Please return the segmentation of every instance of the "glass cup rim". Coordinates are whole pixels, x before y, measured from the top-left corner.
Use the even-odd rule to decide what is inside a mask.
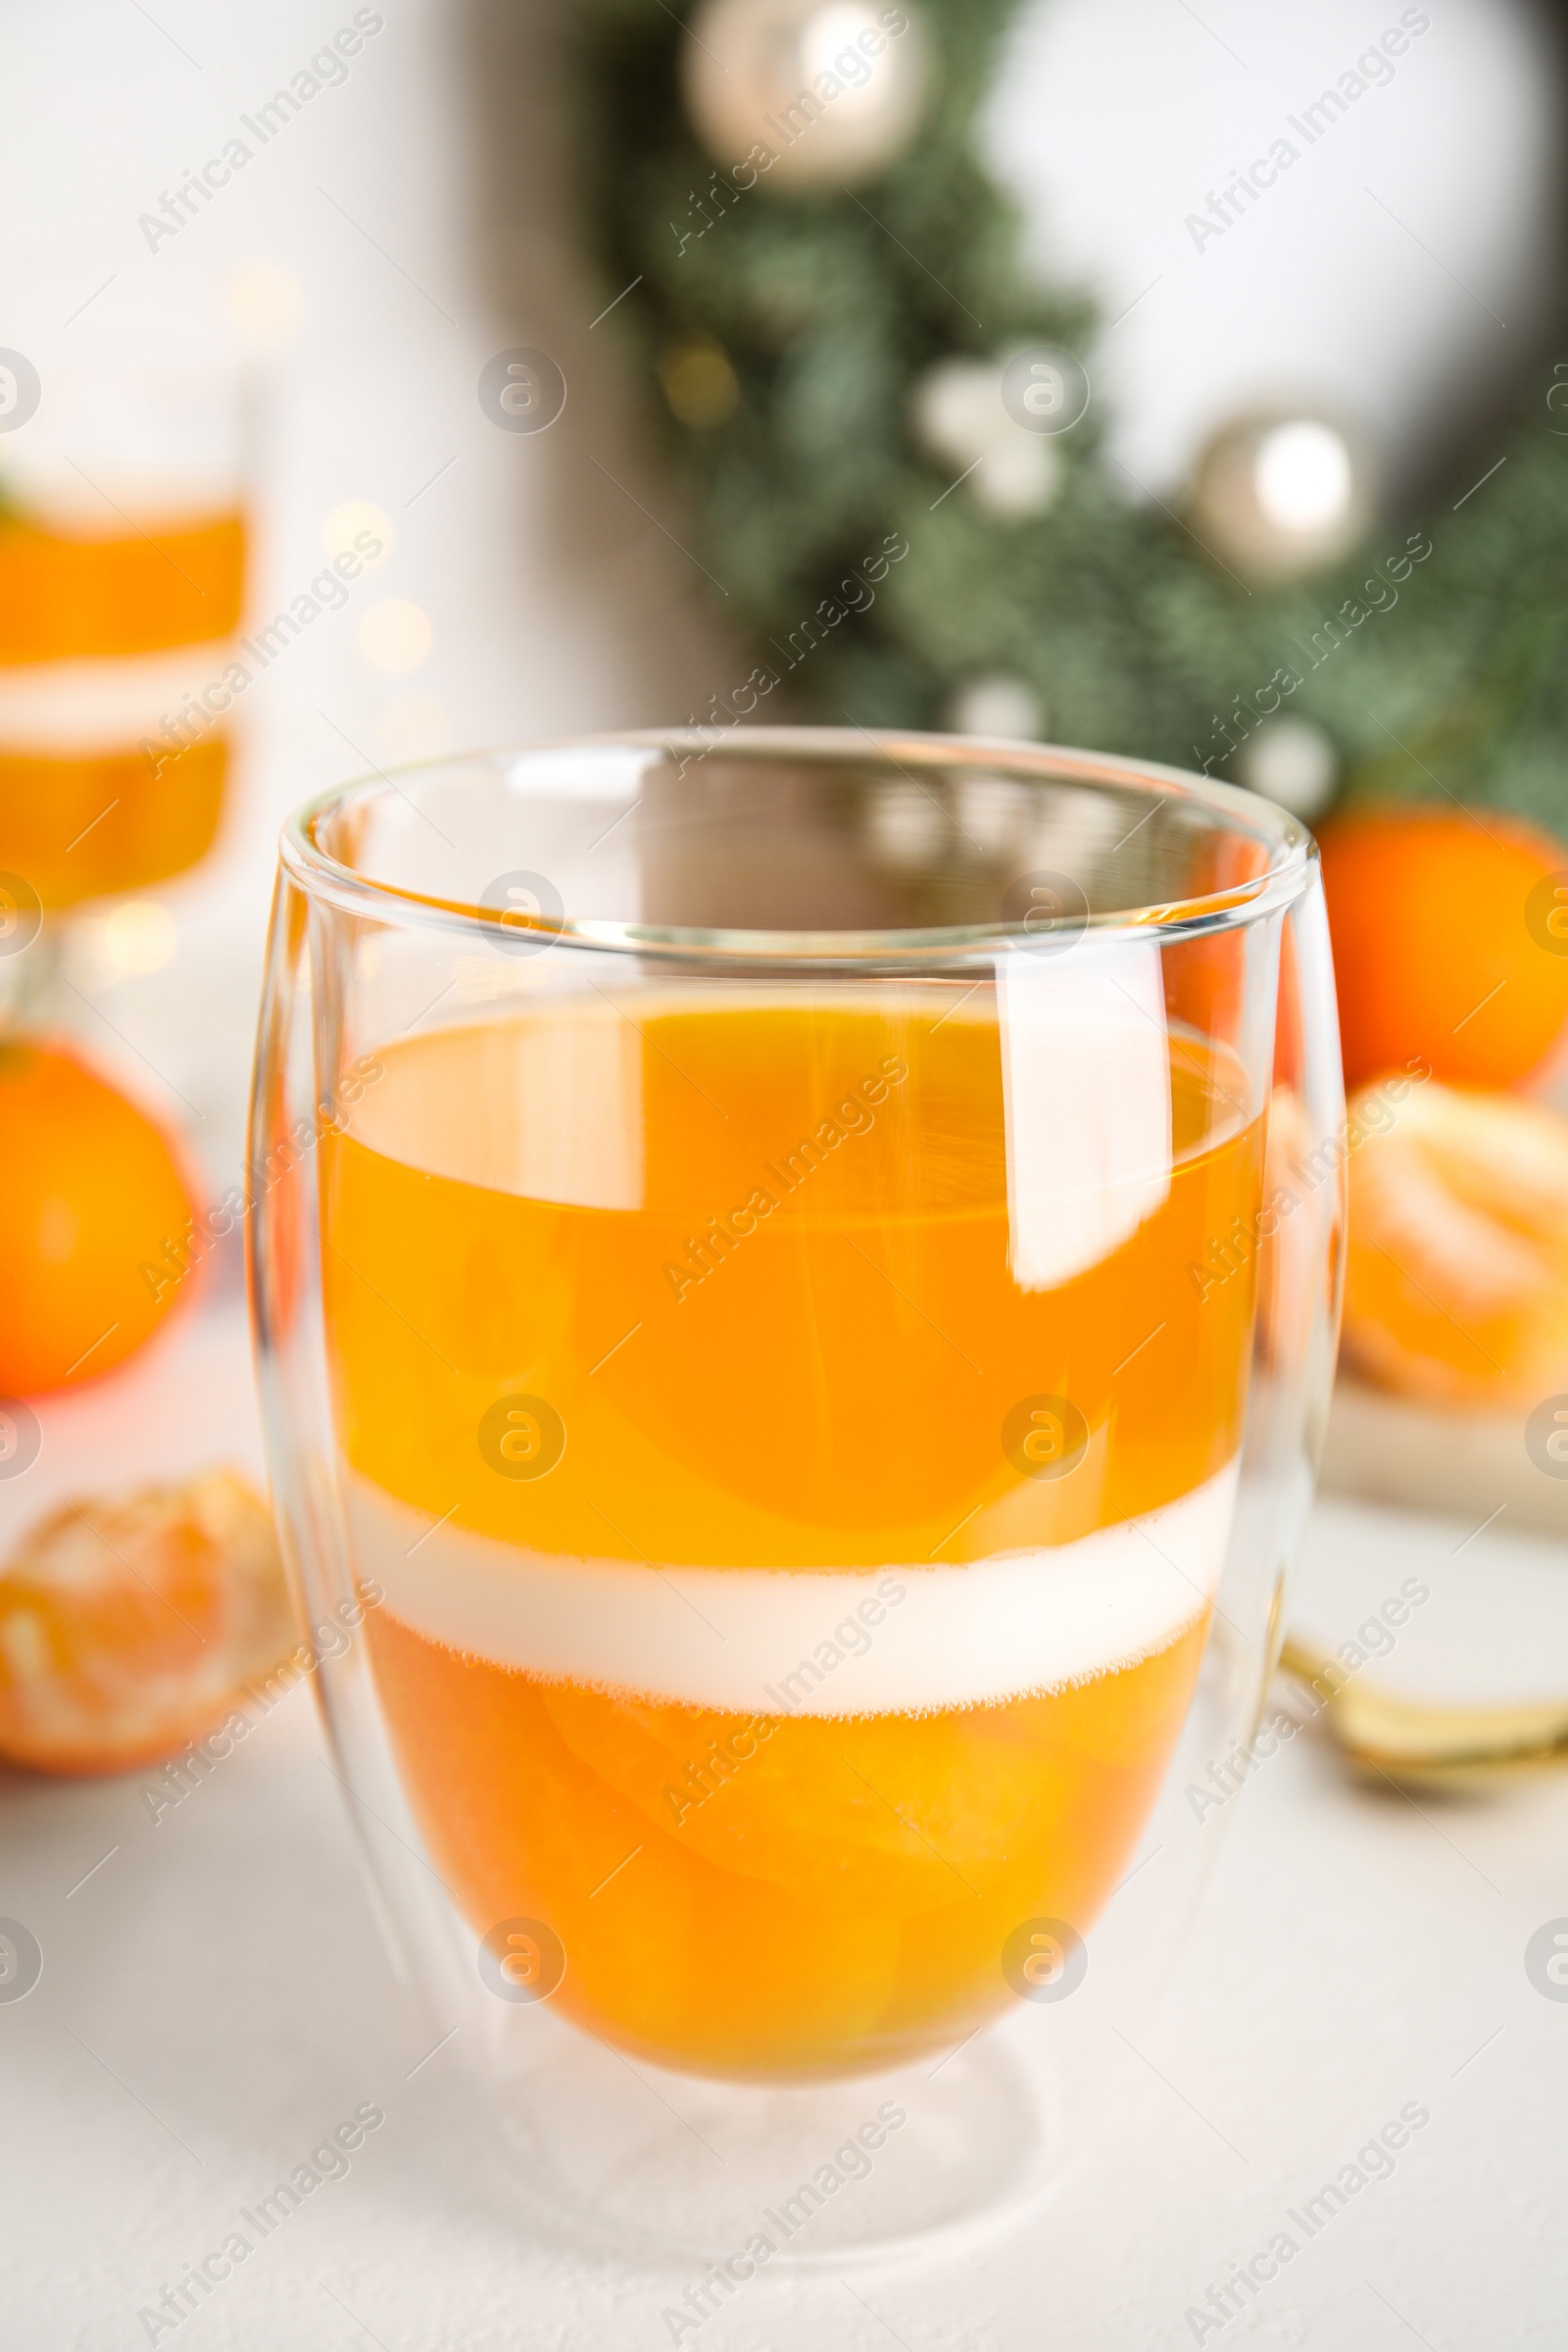
[[[1146,794],[1153,809],[1172,799],[1202,808],[1227,832],[1255,841],[1269,853],[1262,874],[1208,895],[1075,917],[1075,932],[1098,941],[1176,942],[1240,927],[1296,902],[1318,860],[1317,843],[1301,820],[1254,792],[1158,762],[1061,746],[906,730],[770,725],[734,727],[722,741],[723,758],[762,765],[771,760],[852,761],[909,776],[911,765],[936,772],[982,768],[1012,781],[1117,787]],[[321,847],[320,832],[351,802],[402,797],[407,782],[455,768],[488,769],[537,754],[625,748],[703,757],[716,749],[709,729],[672,727],[538,737],[439,756],[353,777],[310,797],[286,816],[279,837],[279,861],[300,889],[347,913],[403,926],[517,934],[517,915],[502,918],[474,903],[444,898],[368,876]],[[1039,945],[1039,927],[1003,922],[906,930],[780,931],[654,925],[564,915],[536,921],[552,946],[734,967],[805,962],[867,966],[948,963]]]

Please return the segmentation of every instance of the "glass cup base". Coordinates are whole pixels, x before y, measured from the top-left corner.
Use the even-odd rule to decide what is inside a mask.
[[[1042,2203],[1064,2178],[1068,2142],[1057,2069],[1029,2018],[1008,2018],[946,2055],[881,2074],[783,2087],[710,2081],[634,2062],[536,2010],[502,2027],[492,2086],[503,2096],[503,2131],[525,2170],[527,2199],[540,2223],[565,2227],[600,2252],[682,2257],[733,2286],[765,2266],[836,2270],[972,2246]]]

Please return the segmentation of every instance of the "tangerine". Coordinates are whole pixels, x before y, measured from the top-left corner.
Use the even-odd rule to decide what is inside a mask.
[[[1348,1361],[1378,1385],[1443,1405],[1504,1408],[1568,1389],[1568,1120],[1541,1105],[1494,1094],[1433,1084],[1418,1087],[1396,1104],[1383,1087],[1367,1090],[1350,1104],[1349,1209],[1343,1345]]]
[[[158,1124],[68,1047],[13,1038],[0,1047],[0,1393],[28,1394],[94,1378],[134,1352],[166,1315],[180,1288],[169,1270],[195,1213],[173,1149]],[[155,1283],[142,1270],[149,1264],[164,1277]]]
[[[173,1488],[151,1488],[122,1502],[68,1504],[31,1531],[0,1572],[0,1755],[32,1768],[73,1775],[122,1771],[167,1756],[220,1723],[242,1698],[244,1682],[270,1672],[297,1638],[270,1517],[260,1497],[236,1475],[220,1469]]]
[[[1320,839],[1348,1087],[1356,1087],[1420,1055],[1438,1079],[1461,1085],[1507,1087],[1527,1077],[1548,1057],[1568,1015],[1568,851],[1543,831],[1507,815],[1404,806],[1350,811],[1324,826]],[[1560,906],[1551,893],[1563,884]]]

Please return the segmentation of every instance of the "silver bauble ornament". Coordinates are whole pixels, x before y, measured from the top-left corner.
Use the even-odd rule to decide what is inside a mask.
[[[1207,444],[1197,466],[1188,505],[1193,533],[1216,560],[1250,582],[1274,585],[1337,562],[1356,546],[1374,512],[1375,468],[1367,443],[1348,426],[1308,413],[1276,411],[1243,417],[1225,426]]]
[[[1036,741],[1044,735],[1044,707],[1035,689],[1025,680],[1004,673],[987,673],[968,680],[953,694],[946,710],[946,725],[951,732],[992,739]]]
[[[1060,486],[1062,463],[1054,441],[1019,424],[1004,403],[1004,362],[953,358],[935,363],[917,381],[912,390],[910,416],[915,437],[929,456],[954,468],[955,481],[963,480],[965,494],[995,514],[1016,518],[1043,513],[1054,503]]]
[[[703,144],[739,187],[791,193],[871,179],[906,149],[915,129],[929,79],[929,45],[911,0],[705,0],[690,23],[680,64],[688,117]]]
[[[1281,806],[1304,821],[1311,822],[1331,802],[1339,781],[1341,760],[1332,739],[1314,722],[1288,713],[1266,721],[1242,747],[1236,761],[1237,779],[1248,788]]]

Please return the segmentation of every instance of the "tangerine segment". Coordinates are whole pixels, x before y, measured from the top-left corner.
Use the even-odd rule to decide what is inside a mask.
[[[142,751],[64,756],[0,751],[0,868],[25,877],[46,907],[63,907],[93,897],[139,890],[185,870],[207,853],[216,835],[227,763],[227,743],[219,735],[197,743],[157,768]]]
[[[1350,1201],[1344,1334],[1347,1356],[1370,1379],[1396,1391],[1441,1403],[1500,1405],[1568,1388],[1568,1122],[1544,1107],[1504,1097],[1430,1084],[1410,1094],[1395,1114],[1377,1089],[1351,1102],[1348,1133],[1364,1137],[1348,1162]]]
[[[1489,809],[1484,822],[1460,812],[1404,807],[1348,813],[1325,826],[1320,841],[1348,1085],[1356,1087],[1420,1055],[1438,1078],[1460,1084],[1501,1087],[1515,1084],[1545,1060],[1568,1019],[1568,953],[1553,952],[1543,924],[1526,919],[1532,892],[1568,866],[1568,850],[1536,828]]]
[[[0,522],[0,664],[61,659],[128,656],[226,637],[237,625],[242,600],[245,537],[242,515],[232,513],[105,539],[76,538],[14,516]]]
[[[406,1786],[434,1860],[478,1936],[510,1918],[546,1921],[567,1954],[558,2003],[575,2022],[658,2063],[734,2076],[885,2067],[960,2038],[1012,1998],[1000,1965],[1004,1942],[1023,1920],[1048,1917],[1087,1929],[1126,1867],[1185,1716],[1207,1630],[1203,1616],[1153,1655],[1064,1690],[928,1714],[819,1718],[735,1714],[544,1680],[433,1642],[382,1608],[366,1620],[379,1694]]]
[[[194,1211],[171,1143],[152,1119],[66,1047],[0,1042],[0,1130],[8,1141],[0,1165],[0,1393],[27,1394],[96,1377],[132,1353],[161,1322],[178,1293],[161,1262],[188,1232]],[[148,1265],[161,1268],[156,1283],[142,1271]]]
[[[0,1756],[34,1769],[79,1775],[126,1770],[170,1754],[216,1724],[236,1704],[244,1681],[271,1670],[294,1640],[291,1608],[269,1511],[246,1483],[230,1472],[215,1470],[181,1487],[151,1488],[122,1502],[67,1505],[35,1529],[0,1572]]]

